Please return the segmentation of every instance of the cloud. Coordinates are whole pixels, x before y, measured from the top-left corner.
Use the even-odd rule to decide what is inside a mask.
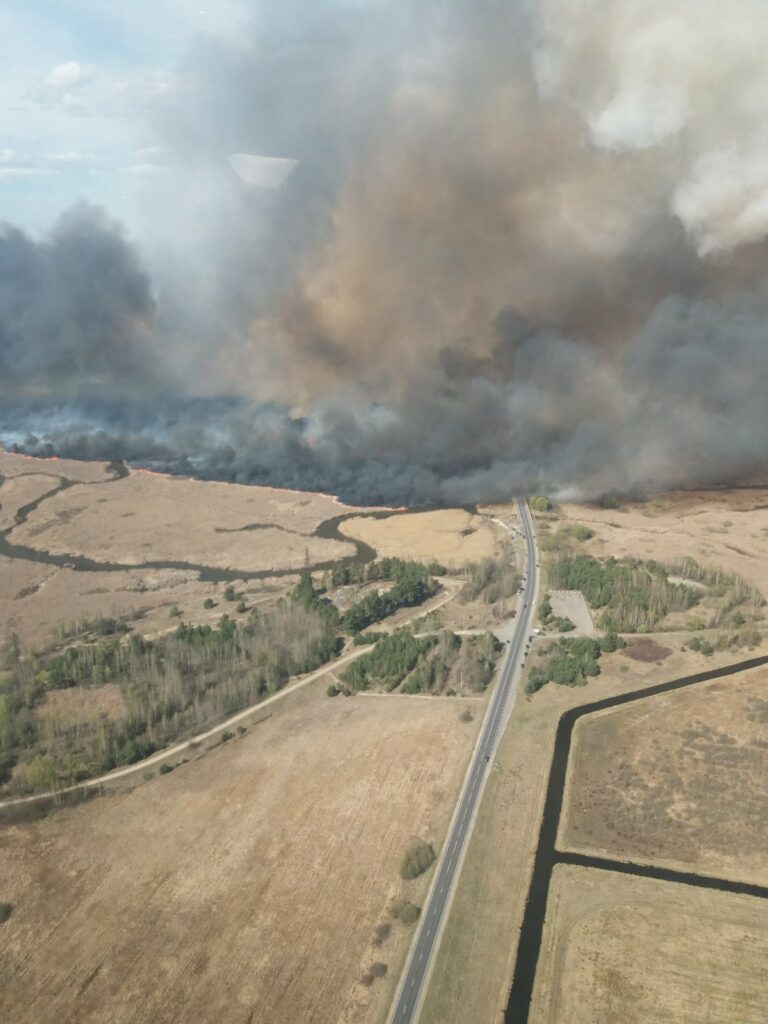
[[[58,173],[53,170],[41,167],[19,166],[0,166],[0,181],[8,181],[17,179],[32,178],[42,178],[54,176]]]
[[[83,153],[71,150],[55,153],[47,154],[46,159],[51,162],[62,164],[77,164],[93,162],[98,159],[93,153]]]
[[[44,80],[43,85],[55,90],[69,90],[81,85],[89,80],[92,76],[90,69],[77,61],[67,61],[54,66]]]

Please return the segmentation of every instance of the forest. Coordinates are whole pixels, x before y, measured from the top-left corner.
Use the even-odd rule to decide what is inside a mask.
[[[558,560],[549,568],[549,580],[553,589],[581,590],[592,609],[604,609],[598,621],[601,629],[624,632],[646,632],[652,630],[670,612],[688,610],[697,604],[701,596],[697,590],[683,583],[670,582],[666,568],[655,562],[630,559],[619,561],[612,557],[602,562],[588,555],[583,554]]]
[[[317,668],[335,655],[339,647],[335,615],[296,600],[283,600],[256,610],[240,625],[224,614],[216,627],[183,623],[173,632],[150,642],[133,633],[125,641],[117,638],[71,646],[59,654],[21,656],[17,646],[9,644],[5,656],[5,671],[0,674],[0,784],[7,784],[18,761],[23,769],[14,773],[11,789],[26,791],[65,786],[139,760],[179,738],[230,715],[282,687],[291,676]],[[36,712],[49,691],[74,688],[96,689],[107,683],[118,686],[123,710],[118,714],[96,713],[86,717],[65,712],[41,715]]]
[[[57,629],[58,647],[44,653],[22,652],[15,636],[5,645],[0,662],[0,786],[6,792],[26,792],[63,787],[140,760],[175,741],[227,717],[280,689],[291,677],[320,667],[341,651],[341,631],[355,633],[404,606],[417,605],[439,589],[430,574],[443,568],[393,558],[332,571],[347,579],[352,572],[371,580],[391,581],[392,585],[384,594],[369,594],[341,616],[322,586],[317,589],[309,572],[304,572],[291,592],[276,602],[254,608],[246,620],[237,622],[224,613],[215,626],[180,622],[174,631],[150,641],[138,635],[124,622],[107,617],[87,624],[87,630]],[[51,691],[94,691],[111,686],[112,710],[85,712],[61,701],[45,703]]]
[[[401,629],[379,640],[374,648],[349,665],[340,676],[347,692],[375,689],[411,694],[424,693],[455,695],[460,692],[482,692],[491,680],[501,645],[492,633],[461,637],[447,630],[434,635],[418,637],[408,630]]]

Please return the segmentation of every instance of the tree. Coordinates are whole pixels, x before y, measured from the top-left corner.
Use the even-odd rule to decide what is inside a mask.
[[[432,865],[436,858],[434,848],[423,840],[416,838],[409,843],[400,865],[400,874],[403,879],[412,879],[424,873]]]
[[[543,495],[538,495],[531,498],[529,503],[531,508],[535,511],[542,512],[546,512],[550,511],[552,507],[552,503],[550,499]]]

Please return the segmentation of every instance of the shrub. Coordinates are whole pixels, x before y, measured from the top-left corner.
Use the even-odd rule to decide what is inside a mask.
[[[335,697],[339,695],[341,691],[339,688],[332,684],[327,687],[326,694],[329,697]]]
[[[171,773],[173,770],[173,766],[169,764],[165,763],[160,766],[159,771],[159,775],[165,775]]]
[[[389,913],[395,919],[406,925],[414,924],[419,917],[421,912],[420,908],[409,901],[401,898],[395,898],[391,900],[389,907]]]
[[[173,605],[169,611],[169,617],[173,618],[176,617],[180,617],[182,614],[181,610],[179,609],[177,605]]]
[[[386,632],[368,631],[354,634],[353,638],[353,644],[356,646],[362,646],[376,643],[385,638],[388,634]]]
[[[211,598],[209,597],[204,600],[203,607],[206,609],[211,609],[216,607],[216,602]]]
[[[6,902],[0,902],[0,924],[8,920],[12,913],[13,909],[13,904]]]
[[[555,617],[551,622],[552,625],[557,632],[569,632],[575,630],[575,624],[567,617]]]
[[[224,593],[224,599],[229,602],[233,602],[237,599],[237,595],[233,586],[230,585],[225,588]]]
[[[418,838],[412,840],[409,844],[400,865],[400,874],[403,879],[413,879],[424,873],[434,862],[436,858],[433,846]]]
[[[374,932],[374,936],[372,941],[374,946],[380,946],[389,936],[391,932],[391,924],[388,922],[382,922],[375,927]]]
[[[367,972],[361,977],[361,983],[367,987],[370,987],[376,978],[384,977],[388,971],[388,967],[385,963],[379,962],[374,962],[369,968]]]
[[[531,508],[535,511],[542,512],[550,511],[552,507],[552,503],[550,499],[542,494],[531,498],[529,503]]]
[[[247,610],[247,605],[245,601],[241,599],[236,607],[236,611],[239,613],[245,613]]]
[[[234,738],[234,734],[230,731],[226,730],[221,734],[221,742],[224,743],[229,741]]]
[[[464,709],[459,716],[459,721],[467,723],[473,721],[473,717],[469,709]]]

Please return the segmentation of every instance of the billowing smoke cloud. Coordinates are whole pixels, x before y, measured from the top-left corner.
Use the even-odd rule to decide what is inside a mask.
[[[149,278],[118,228],[99,211],[80,204],[63,217],[48,240],[37,243],[17,229],[0,225],[0,393],[6,398],[11,389],[22,393],[42,388],[70,394],[90,382],[104,381],[107,387],[135,387],[152,373],[153,359],[150,334],[155,309]]]
[[[1,244],[0,367],[7,367],[0,435],[33,450],[129,459],[203,476],[334,490],[357,501],[473,501],[537,489],[582,496],[609,490],[735,480],[766,469],[768,348],[766,335],[768,196],[768,69],[759,45],[768,33],[768,8],[759,0],[734,0],[727,14],[712,0],[533,0],[521,6],[493,0],[368,0],[276,0],[258,5],[252,38],[239,46],[199,38],[182,68],[182,99],[158,118],[157,130],[191,184],[166,175],[146,201],[152,228],[144,241],[155,279],[151,290],[133,252],[112,226],[89,210],[70,214],[47,242],[35,243],[8,229]],[[231,171],[229,158],[242,153],[296,163],[275,189],[254,188]],[[73,367],[87,379],[73,393]]]

